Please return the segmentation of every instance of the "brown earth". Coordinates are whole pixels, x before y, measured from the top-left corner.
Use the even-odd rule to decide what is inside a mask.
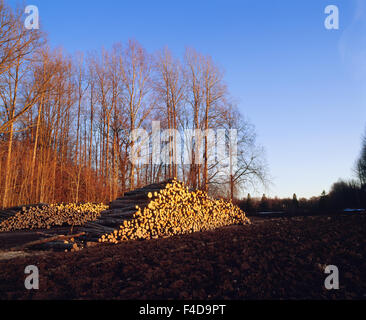
[[[118,245],[105,245],[87,249],[74,253],[52,253],[44,255],[28,256],[0,262],[0,299],[215,299],[366,299],[366,248],[365,243],[366,215],[347,215],[330,216],[254,219],[252,225],[228,227],[213,231],[157,240],[137,242],[128,242]],[[35,265],[39,267],[40,277],[40,290],[28,292],[24,287],[24,268],[28,265]],[[339,268],[340,278],[340,290],[327,291],[324,287],[324,281],[327,276],[324,272],[325,265],[335,265]]]

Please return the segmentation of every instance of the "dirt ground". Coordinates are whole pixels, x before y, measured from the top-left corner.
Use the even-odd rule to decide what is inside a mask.
[[[10,260],[0,261],[0,299],[202,299],[206,300],[229,299],[239,300],[250,299],[366,299],[366,272],[365,247],[366,214],[328,216],[280,218],[252,218],[253,225],[228,227],[213,231],[157,240],[138,242],[128,242],[118,245],[93,247],[74,253],[56,253],[19,257]],[[28,291],[24,288],[24,270],[27,265],[38,265],[40,276],[40,290]],[[339,269],[340,290],[327,291],[324,286],[324,280],[328,275],[323,272],[326,265],[336,265]]]

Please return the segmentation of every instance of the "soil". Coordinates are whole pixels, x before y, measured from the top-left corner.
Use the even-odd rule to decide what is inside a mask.
[[[210,232],[204,232],[164,239],[136,242],[128,242],[117,245],[103,245],[86,249],[73,253],[54,253],[26,255],[0,262],[0,299],[153,299],[201,299],[205,300],[232,299],[236,300],[259,299],[366,299],[366,251],[365,240],[366,214],[344,215],[330,216],[271,218],[252,218],[252,225],[227,227]],[[24,270],[27,265],[38,265],[40,277],[39,290],[29,291],[24,288],[25,275]],[[334,265],[339,268],[340,290],[326,290],[324,284],[325,278],[329,275],[324,272],[326,265]]]

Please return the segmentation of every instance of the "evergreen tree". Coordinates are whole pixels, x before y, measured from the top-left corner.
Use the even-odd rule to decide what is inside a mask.
[[[265,194],[263,194],[260,204],[259,209],[260,207],[260,211],[264,212],[268,211],[269,207],[269,205],[268,200]]]
[[[321,195],[320,197],[319,204],[319,209],[321,210],[325,210],[327,205],[327,197],[328,197],[325,190],[324,190]]]
[[[297,196],[294,192],[293,196],[292,205],[293,209],[295,209],[295,210],[299,208],[299,203],[297,197]]]
[[[245,205],[247,213],[248,212],[252,212],[254,208],[252,199],[250,194],[248,193],[246,201],[246,205]]]

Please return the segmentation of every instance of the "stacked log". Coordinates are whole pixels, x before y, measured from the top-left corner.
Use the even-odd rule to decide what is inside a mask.
[[[50,229],[50,227],[67,225],[74,226],[79,226],[84,224],[89,221],[94,221],[100,216],[102,211],[106,210],[108,207],[102,204],[95,204],[87,203],[85,204],[67,204],[53,205],[38,207],[40,206],[30,207],[23,207],[21,211],[10,217],[0,223],[0,232],[12,231],[26,229]]]
[[[18,206],[6,209],[0,210],[0,223],[5,220],[9,219],[9,218],[14,216],[19,212],[23,210],[26,210],[32,207],[35,207],[40,208],[48,205],[46,204],[36,204],[32,205]]]
[[[154,239],[195,232],[211,230],[221,227],[236,224],[245,224],[250,223],[244,212],[230,202],[210,198],[207,194],[201,191],[190,192],[189,189],[182,183],[174,180],[164,185],[164,189],[159,188],[162,186],[150,186],[128,193],[125,198],[116,200],[115,205],[123,206],[130,209],[130,204],[134,201],[140,201],[147,206],[142,207],[137,204],[135,212],[131,214],[131,219],[127,219],[116,229],[101,236],[98,241],[104,243],[117,243],[128,240],[143,240]]]
[[[9,213],[10,217],[0,224],[0,231],[7,231],[23,229],[44,229],[62,225],[81,226],[76,229],[81,233],[69,240],[62,241],[51,239],[46,241],[42,240],[38,245],[48,249],[59,250],[76,251],[86,246],[107,242],[114,243],[129,240],[137,240],[154,239],[193,232],[209,230],[233,224],[246,224],[251,222],[237,206],[228,201],[212,199],[204,192],[190,190],[177,180],[170,180],[165,182],[151,185],[125,193],[124,197],[116,199],[107,206],[91,204],[79,205],[73,204],[30,207],[23,207],[21,212]]]
[[[19,212],[14,210],[8,209],[6,210],[0,210],[0,222],[1,222],[10,218],[11,217],[15,216],[15,215]]]
[[[87,236],[83,237],[84,242],[88,241],[91,242],[99,242],[100,237],[105,234],[114,232],[114,230],[118,229],[125,221],[129,221],[133,219],[134,215],[137,211],[136,207],[144,209],[152,201],[148,198],[149,193],[158,192],[165,189],[167,185],[174,180],[168,180],[164,182],[153,184],[125,193],[123,197],[117,199],[109,204],[109,209],[102,212],[100,217],[95,221],[84,224],[79,230],[85,232]]]

